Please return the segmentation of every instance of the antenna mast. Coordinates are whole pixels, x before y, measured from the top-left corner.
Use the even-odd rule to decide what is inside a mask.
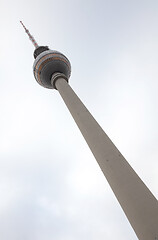
[[[20,22],[25,30],[25,31],[28,35],[35,48],[38,48],[39,47],[33,36],[31,35],[29,31],[25,26],[21,20]]]

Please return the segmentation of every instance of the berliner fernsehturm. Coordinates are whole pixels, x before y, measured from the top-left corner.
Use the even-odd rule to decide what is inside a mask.
[[[69,60],[60,52],[52,50],[45,46],[39,46],[24,25],[22,24],[24,27],[35,47],[34,55],[35,61],[33,67],[34,75],[37,82],[45,88],[54,89],[58,90],[81,132],[94,156],[113,191],[123,210],[136,234],[139,240],[158,240],[158,202],[157,200],[139,177],[119,151],[90,113],[72,89],[68,83],[71,72],[71,66]]]

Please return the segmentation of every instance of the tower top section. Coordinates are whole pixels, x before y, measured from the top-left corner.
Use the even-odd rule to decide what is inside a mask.
[[[31,35],[29,31],[25,26],[21,20],[20,22],[25,30],[25,31],[28,35],[35,48],[38,48],[39,47],[33,36]]]
[[[35,61],[34,62],[33,69],[35,78],[38,83],[42,86],[46,88],[52,89],[56,89],[55,84],[56,79],[60,76],[62,76],[68,83],[68,80],[71,74],[71,65],[69,61],[65,55],[57,51],[51,50],[46,46],[39,46],[29,31],[22,22],[21,20],[20,22],[28,35],[30,39],[35,47],[34,54]],[[52,76],[56,76],[53,79],[52,81]]]

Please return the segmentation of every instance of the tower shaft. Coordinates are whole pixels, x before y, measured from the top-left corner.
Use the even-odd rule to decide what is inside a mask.
[[[157,200],[139,177],[125,159],[112,142],[87,109],[72,89],[64,78],[61,77],[56,80],[55,85],[56,88],[59,92],[81,132],[87,143],[98,163],[101,169],[112,189],[115,195],[127,217],[135,232],[139,240],[154,240],[158,239],[158,202]]]

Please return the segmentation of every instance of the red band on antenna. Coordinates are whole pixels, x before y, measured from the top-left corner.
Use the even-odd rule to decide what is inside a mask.
[[[20,22],[25,30],[25,31],[28,35],[30,39],[35,47],[36,49],[38,46],[38,45],[34,38],[33,37],[30,33],[29,31],[25,26],[21,20]]]

